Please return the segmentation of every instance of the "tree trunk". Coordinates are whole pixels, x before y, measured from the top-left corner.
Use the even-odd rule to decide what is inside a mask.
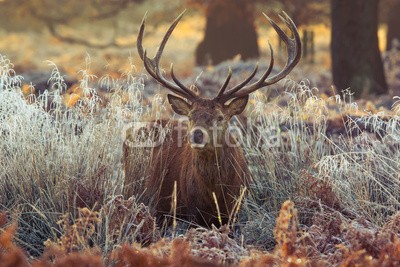
[[[252,5],[248,0],[212,0],[207,7],[207,13],[205,35],[203,40],[198,46],[196,52],[196,61],[197,65],[217,64],[225,60],[230,59],[239,54],[243,60],[259,57],[259,52],[257,40],[257,35],[254,24],[254,19]]]
[[[389,8],[387,27],[388,25],[387,42],[387,46],[386,48],[388,51],[392,49],[393,42],[396,38],[399,43],[400,41],[400,1],[396,1],[390,9]],[[399,49],[399,44],[398,47]]]
[[[331,49],[333,80],[334,84],[340,89],[350,88],[357,98],[366,96],[369,94],[383,94],[387,92],[388,88],[385,78],[381,56],[379,49],[377,32],[378,28],[378,0],[331,0],[332,28],[332,38]]]

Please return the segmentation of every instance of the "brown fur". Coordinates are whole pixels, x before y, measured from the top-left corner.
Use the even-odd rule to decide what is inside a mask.
[[[222,146],[216,147],[210,144],[204,148],[198,149],[192,148],[188,140],[186,131],[179,137],[177,128],[179,122],[175,121],[169,122],[163,120],[162,125],[173,129],[160,146],[153,148],[152,155],[148,171],[149,176],[146,182],[146,197],[151,200],[151,206],[155,209],[159,223],[163,221],[166,215],[173,215],[172,197],[174,189],[174,183],[177,182],[177,199],[176,212],[179,218],[185,219],[204,226],[219,225],[218,215],[213,193],[216,195],[223,225],[226,224],[240,194],[241,187],[247,186],[249,178],[246,160],[240,147],[230,147],[224,142],[222,136],[217,137]],[[230,118],[228,106],[217,106],[210,110],[210,100],[203,103],[194,104],[191,111],[188,127],[189,131],[193,126],[201,125],[205,127],[211,124],[217,115],[224,113],[226,120],[220,123],[226,128]],[[124,159],[128,159],[133,150],[124,143]],[[130,164],[125,160],[125,171],[131,175]],[[233,137],[229,136],[231,143],[234,143]]]

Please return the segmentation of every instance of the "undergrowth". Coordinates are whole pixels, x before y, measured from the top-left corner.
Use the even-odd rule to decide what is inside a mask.
[[[136,175],[136,182],[146,178],[145,170],[149,161],[149,154],[140,148],[130,162],[134,171],[125,177],[121,160],[122,147],[127,129],[134,123],[149,118],[161,118],[167,111],[161,96],[155,96],[147,106],[143,76],[136,75],[133,65],[118,78],[109,76],[95,77],[90,71],[90,58],[86,63],[86,68],[79,73],[80,81],[74,90],[67,89],[62,75],[55,64],[49,63],[52,70],[48,88],[42,95],[36,95],[21,88],[22,77],[16,74],[10,61],[0,54],[0,210],[4,211],[0,224],[0,262],[7,262],[12,266],[67,266],[71,264],[94,266],[110,265],[115,266],[212,266],[229,265],[252,266],[323,266],[328,264],[347,266],[395,266],[399,263],[400,209],[400,133],[398,105],[386,114],[364,111],[351,101],[350,92],[328,98],[320,96],[315,88],[311,88],[306,81],[298,83],[287,81],[284,92],[272,101],[257,92],[250,101],[246,121],[237,120],[244,131],[242,143],[253,179],[233,229],[191,229],[174,238],[162,235],[150,211],[141,201],[143,186],[126,183],[127,176]],[[97,92],[96,87],[105,88],[106,92]]]
[[[256,95],[255,105],[250,117],[256,122],[245,130],[253,132],[251,142],[244,140],[244,148],[248,157],[253,177],[253,184],[242,210],[244,232],[249,244],[261,244],[271,248],[274,242],[271,226],[282,202],[291,198],[299,207],[301,224],[309,225],[316,211],[328,209],[339,211],[352,218],[361,217],[380,227],[388,217],[394,214],[400,209],[400,142],[400,117],[396,110],[373,114],[372,112],[359,110],[356,103],[350,101],[351,95],[347,90],[342,97],[338,95],[328,98],[321,98],[317,93],[317,89],[309,87],[306,82],[296,83],[288,81],[283,95],[289,104],[285,107],[278,105],[280,98],[270,102],[257,98],[265,96]]]
[[[114,82],[111,89],[116,92],[108,98],[109,104],[105,107],[94,89],[88,61],[88,69],[80,72],[82,93],[75,106],[67,109],[64,99],[66,95],[63,77],[55,66],[51,63],[52,71],[49,83],[52,87],[39,96],[32,95],[24,95],[20,88],[20,77],[13,72],[11,63],[1,55],[1,68],[2,86],[0,93],[0,208],[11,212],[19,222],[17,237],[21,245],[34,255],[38,255],[42,252],[43,242],[49,238],[55,238],[60,235],[60,228],[57,224],[60,215],[69,213],[76,219],[78,207],[88,207],[97,211],[121,192],[124,176],[122,171],[121,150],[123,139],[122,133],[128,122],[139,119],[146,112],[140,103],[143,84],[140,77],[135,77],[128,71],[118,82]]]
[[[46,242],[46,248],[41,257],[30,261],[21,249],[14,245],[13,240],[16,229],[16,224],[6,225],[7,218],[5,214],[0,215],[0,261],[3,266],[23,267],[28,266],[131,266],[257,266],[330,266],[334,265],[347,266],[398,266],[400,262],[400,244],[399,240],[400,222],[400,212],[393,216],[383,227],[375,228],[364,221],[354,221],[350,223],[337,214],[331,213],[331,220],[326,220],[326,214],[317,214],[315,224],[308,232],[304,232],[299,228],[298,219],[298,213],[292,201],[285,201],[281,207],[274,232],[274,237],[277,243],[273,251],[267,252],[255,249],[249,250],[245,249],[228,236],[227,228],[207,230],[203,229],[191,229],[185,235],[177,237],[172,240],[163,239],[145,248],[136,243],[132,245],[125,244],[116,248],[103,257],[98,247],[89,247],[87,241],[94,235],[96,227],[99,221],[97,212],[90,211],[86,208],[79,210],[80,216],[73,225],[63,221],[64,227],[64,234],[55,242],[50,241]]]

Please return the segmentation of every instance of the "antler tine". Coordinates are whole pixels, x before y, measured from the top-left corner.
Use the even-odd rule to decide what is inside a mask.
[[[157,52],[153,59],[148,58],[146,54],[146,50],[144,49],[142,44],[145,26],[146,14],[143,19],[140,27],[138,36],[137,41],[137,49],[140,57],[144,63],[145,68],[150,75],[161,84],[176,94],[186,98],[191,101],[195,101],[198,97],[190,89],[186,87],[179,81],[177,79],[173,73],[171,74],[175,84],[167,80],[162,74],[159,65],[160,60],[165,46],[173,31],[179,22],[183,15],[185,11],[176,18],[170,26],[162,40]]]
[[[269,45],[271,56],[269,67],[259,80],[245,87],[246,83],[238,85],[230,90],[224,95],[220,97],[220,101],[225,102],[233,98],[242,97],[251,93],[263,87],[274,84],[286,77],[299,61],[301,57],[301,42],[299,34],[297,29],[294,23],[284,11],[282,16],[279,17],[288,25],[293,35],[293,38],[288,37],[280,27],[271,19],[264,13],[263,13],[266,18],[270,23],[279,36],[286,45],[287,47],[288,58],[285,66],[281,72],[270,78],[268,77],[272,71],[274,62],[273,50],[270,44]]]
[[[146,67],[146,61],[145,59],[147,58],[145,49],[144,49],[142,44],[145,26],[145,22],[147,14],[148,13],[146,13],[142,20],[140,27],[139,32],[137,39],[137,47],[138,53],[145,65],[145,67],[148,72],[153,78],[157,79],[157,74],[156,76],[155,72],[151,69],[155,67],[154,66],[150,66],[153,67],[148,69]]]
[[[158,67],[158,64],[164,49],[166,44],[175,28],[180,21],[184,14],[186,10],[184,10],[172,23],[168,29],[161,42],[157,52],[154,58],[155,64],[156,62]]]
[[[264,15],[271,23],[274,28],[286,45],[287,47],[288,58],[286,64],[284,68],[281,72],[265,81],[265,85],[270,85],[276,83],[287,76],[300,60],[301,58],[301,42],[299,34],[296,26],[290,17],[283,11],[283,16],[284,17],[280,16],[281,20],[287,24],[291,31],[293,35],[293,39],[288,37],[265,13]]]
[[[152,60],[147,57],[147,54],[145,49],[143,55],[143,60],[144,66],[148,73],[161,84],[166,87],[168,88],[175,93],[183,97],[187,97],[187,95],[179,88],[170,83],[165,79],[163,77],[160,72],[158,67],[154,67],[154,64]]]
[[[147,52],[145,49],[143,55],[143,60],[144,66],[147,71],[153,78],[158,79],[157,75],[154,71],[154,66],[152,65],[153,63],[147,56]]]
[[[184,85],[179,81],[175,75],[173,67],[173,64],[171,64],[170,73],[173,80],[179,87],[183,89],[184,88],[186,88],[185,85]],[[193,95],[193,97],[197,96],[191,91],[192,90],[187,89],[189,94]]]
[[[246,83],[242,83],[228,91],[226,95],[223,100],[227,101],[232,98],[237,97],[239,97],[250,94],[251,92],[249,93],[245,92],[246,88],[251,88],[249,87],[255,88],[254,91],[262,87],[263,87],[262,84],[272,71],[274,63],[274,55],[272,47],[270,43],[269,42],[270,56],[271,54],[269,65],[267,69],[259,80],[249,86],[245,87],[245,86],[255,75],[258,68],[258,63],[255,70],[249,78],[248,78]],[[237,93],[239,95],[234,95]],[[239,91],[242,90],[243,88],[243,91]]]
[[[228,74],[226,79],[224,83],[220,89],[216,97],[216,99],[219,99],[224,93],[227,87],[232,76],[232,70],[233,69],[229,68]]]
[[[142,20],[139,31],[137,39],[137,47],[138,53],[141,59],[143,60],[144,58],[144,50],[142,44],[143,37],[145,25],[146,15],[147,17],[147,12],[146,12]]]
[[[157,66],[154,73],[154,68],[153,61],[147,57],[146,50],[144,50],[143,58],[144,66],[148,73],[160,83],[164,86],[168,88],[175,93],[181,96],[189,99],[190,97],[184,92],[179,88],[165,79],[163,77],[158,67]]]
[[[249,77],[248,77],[243,81],[239,84],[229,90],[227,94],[224,94],[225,89],[221,93],[221,90],[215,98],[217,100],[224,103],[225,102],[230,99],[229,96],[242,88],[251,81],[257,72],[258,68],[258,62],[250,75]]]

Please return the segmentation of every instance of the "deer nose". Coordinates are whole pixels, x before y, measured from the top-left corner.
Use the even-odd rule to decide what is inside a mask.
[[[200,129],[196,129],[193,133],[193,141],[195,144],[199,144],[203,143],[203,139],[204,135],[202,131]]]
[[[196,145],[196,147],[202,147],[206,145],[207,140],[205,131],[201,129],[197,128],[192,130],[190,136],[190,142],[192,145]]]

